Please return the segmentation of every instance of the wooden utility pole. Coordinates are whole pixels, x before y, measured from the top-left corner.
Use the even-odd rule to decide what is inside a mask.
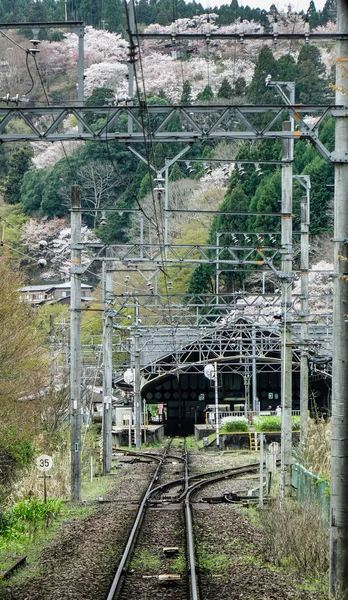
[[[337,594],[343,600],[348,599],[348,432],[348,324],[347,320],[348,308],[348,191],[348,121],[346,109],[336,113],[335,155],[334,247],[334,274],[333,346],[332,430],[331,467],[330,545],[330,590],[333,596]],[[342,40],[337,43],[336,74],[336,104],[346,104],[348,87],[348,40]],[[337,33],[344,33],[348,31],[348,0],[337,0]]]
[[[82,272],[81,263],[81,203],[80,190],[77,186],[73,186],[71,196],[71,287],[70,310],[70,392],[71,403],[70,405],[71,411],[71,500],[78,501],[81,497],[81,276]]]

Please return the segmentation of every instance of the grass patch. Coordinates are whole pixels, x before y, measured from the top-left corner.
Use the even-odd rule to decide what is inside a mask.
[[[158,555],[155,551],[144,548],[140,548],[135,551],[134,556],[130,564],[131,568],[137,571],[159,571],[161,563],[160,559]]]
[[[253,423],[254,429],[258,432],[276,432],[281,431],[281,416],[262,416],[258,417],[255,417]],[[300,417],[296,416],[292,416],[292,429],[297,431],[300,427]]]
[[[224,419],[221,426],[220,433],[243,432],[248,432],[249,428],[248,427],[248,423],[247,419],[240,418],[242,419]]]
[[[184,549],[180,548],[178,554],[172,560],[170,564],[172,569],[177,573],[184,574],[186,571],[186,560],[185,553]]]

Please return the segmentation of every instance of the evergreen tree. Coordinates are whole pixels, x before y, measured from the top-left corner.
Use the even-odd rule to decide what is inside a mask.
[[[280,227],[280,221],[279,217],[274,217],[264,214],[266,213],[279,212],[281,200],[281,179],[280,172],[278,171],[264,178],[258,187],[250,205],[250,211],[256,212],[260,213],[256,216],[249,218],[249,230],[255,231],[272,232],[279,231]]]
[[[304,45],[301,50],[298,57],[298,75],[296,81],[296,94],[298,101],[304,104],[316,104],[324,103],[329,92],[327,80],[325,79],[326,69],[324,64],[321,58],[320,51],[317,46],[311,45]]]
[[[232,88],[227,78],[224,78],[218,91],[217,96],[219,98],[231,99],[233,94]]]
[[[176,181],[186,177],[186,175],[182,172],[178,163],[175,163],[170,170],[169,181]]]
[[[21,185],[25,172],[29,170],[31,160],[33,153],[31,149],[23,147],[14,152],[11,157],[9,163],[9,170],[4,182],[4,200],[11,204],[19,203],[21,199],[20,192]]]
[[[330,205],[333,199],[334,169],[333,165],[329,163],[324,159],[317,155],[304,169],[303,174],[310,176],[311,184],[310,229],[310,233],[313,235],[332,230],[333,223],[332,209],[330,218]]]
[[[320,23],[320,17],[316,9],[315,4],[313,0],[310,0],[309,6],[307,12],[307,14],[309,21],[310,26],[312,29],[317,27]]]
[[[188,293],[193,294],[208,293],[212,293],[213,289],[213,284],[212,280],[213,270],[212,265],[208,264],[202,264],[195,268],[190,278],[188,289]]]
[[[274,93],[273,89],[266,87],[265,82],[266,78],[269,74],[273,77],[275,77],[277,73],[277,62],[273,56],[271,49],[267,46],[264,46],[259,55],[255,68],[252,80],[248,89],[248,98],[250,102],[266,104],[274,102]]]
[[[208,102],[214,98],[214,94],[210,85],[208,83],[203,90],[203,91],[198,94],[197,96],[197,100],[200,101],[206,101]]]
[[[287,54],[280,57],[277,61],[277,77],[276,75],[277,80],[282,81],[291,82],[295,82],[297,75],[297,64],[293,56],[289,54]]]
[[[192,104],[192,88],[191,84],[189,80],[185,80],[183,86],[183,88],[181,96],[180,103],[184,105]]]
[[[105,26],[107,30],[118,33],[125,36],[127,28],[126,15],[124,6],[124,2],[121,0],[104,0],[105,4],[104,8],[105,22]]]
[[[34,169],[28,171],[24,174],[20,190],[21,200],[21,207],[24,214],[34,216],[38,214],[41,206],[42,196],[46,181],[47,175],[47,171],[43,169]]]
[[[239,97],[243,97],[246,95],[247,91],[247,86],[245,78],[242,76],[240,77],[239,77],[235,80],[233,92],[235,96]]]

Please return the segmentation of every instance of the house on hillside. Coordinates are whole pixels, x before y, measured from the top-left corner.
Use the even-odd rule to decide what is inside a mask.
[[[21,300],[29,302],[34,305],[36,305],[48,302],[70,303],[70,295],[71,283],[69,281],[59,284],[45,284],[21,287],[19,291]],[[82,300],[87,300],[91,299],[91,294],[93,287],[87,284],[82,283],[81,286],[82,296]]]

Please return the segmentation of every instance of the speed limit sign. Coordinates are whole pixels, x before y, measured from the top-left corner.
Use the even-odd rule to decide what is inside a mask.
[[[45,472],[49,471],[52,467],[53,465],[53,461],[51,456],[43,454],[44,455],[40,455],[36,460],[36,463],[37,467],[40,471]]]

